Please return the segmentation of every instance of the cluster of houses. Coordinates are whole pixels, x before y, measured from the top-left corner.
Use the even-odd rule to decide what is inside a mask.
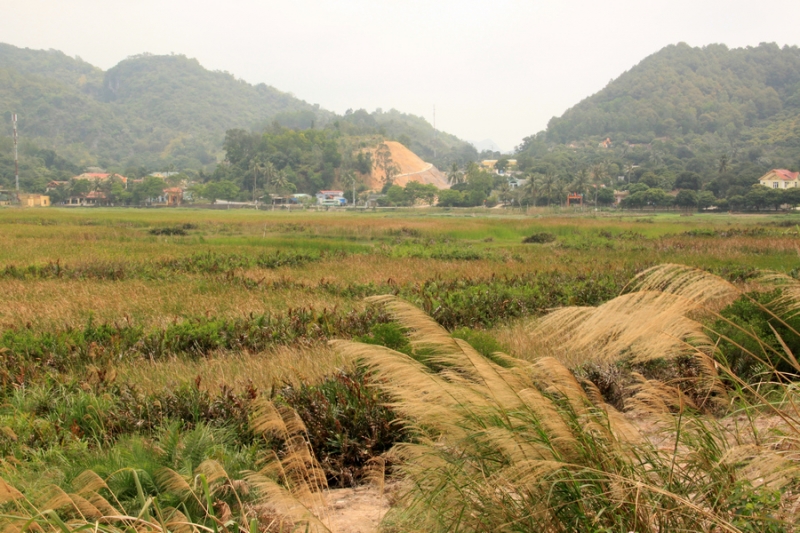
[[[64,198],[60,205],[76,207],[97,206],[106,206],[111,205],[111,200],[106,193],[96,189],[80,193],[73,193]],[[86,180],[96,185],[110,181],[116,181],[122,184],[124,189],[128,189],[129,184],[136,184],[144,182],[144,178],[136,179],[130,179],[122,175],[111,173],[87,172],[74,177],[72,180]],[[165,187],[160,195],[152,199],[151,205],[176,206],[182,205],[184,198],[184,189],[180,187],[168,187],[165,182]],[[70,181],[52,181],[47,184],[46,192],[51,192],[68,186]],[[175,173],[154,173],[149,175],[163,179]]]
[[[79,207],[107,206],[112,204],[107,194],[98,185],[114,180],[128,190],[129,184],[141,183],[145,179],[131,179],[118,174],[95,172],[87,172],[75,177],[71,180],[86,180],[93,183],[92,191],[64,195],[59,205]],[[295,194],[288,196],[269,195],[272,205],[315,204],[320,206],[331,207],[344,206],[348,203],[342,190],[321,190],[313,197],[306,194]],[[24,207],[46,207],[51,205],[51,197],[46,194],[33,194],[0,190],[0,205],[16,205]],[[784,169],[772,169],[757,181],[763,186],[774,189],[786,189],[800,187],[800,173]],[[179,206],[183,204],[188,195],[182,187],[167,185],[166,180],[160,196],[151,199],[151,205],[166,206]],[[484,160],[478,164],[483,168],[508,177],[511,189],[523,186],[526,180],[516,176],[516,160],[507,160],[507,168],[497,169],[495,160]],[[68,190],[69,181],[52,181],[47,184],[46,191]],[[628,191],[618,191],[614,190],[615,204],[619,204],[628,194]],[[175,173],[154,173],[149,176],[165,179]],[[574,202],[582,204],[582,198],[568,198],[568,205]]]

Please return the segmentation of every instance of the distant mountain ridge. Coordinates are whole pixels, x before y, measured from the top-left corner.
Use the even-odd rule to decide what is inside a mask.
[[[232,129],[261,130],[275,121],[287,127],[299,129],[333,127],[333,122],[339,121],[345,134],[382,134],[403,140],[424,157],[431,157],[438,166],[471,157],[474,151],[466,142],[446,133],[436,132],[424,119],[394,111],[368,113],[362,110],[342,117],[265,84],[252,85],[225,72],[207,70],[196,60],[180,55],[159,56],[147,54],[129,57],[106,72],[79,59],[70,57],[59,51],[23,49],[0,43],[0,146],[11,133],[10,114],[18,113],[21,139],[43,149],[49,149],[77,166],[163,169],[169,166],[179,169],[209,169],[224,156],[222,147],[226,131]]]
[[[627,187],[639,183],[662,190],[690,187],[712,192],[716,198],[742,198],[761,175],[774,168],[800,169],[800,47],[770,44],[734,49],[718,44],[697,48],[681,43],[669,46],[643,60],[599,91],[550,121],[546,130],[525,138],[516,153],[520,169],[538,174],[555,176],[571,186],[589,176],[595,181],[618,187]]]
[[[24,50],[8,45],[0,45],[0,109],[7,114],[13,111],[19,115],[21,133],[38,144],[55,150],[79,163],[105,166],[123,163],[130,165],[152,165],[165,160],[180,166],[202,166],[215,162],[226,130],[232,128],[249,128],[282,112],[315,111],[319,108],[263,84],[250,85],[226,73],[207,71],[195,60],[180,56],[160,56],[142,55],[128,58],[106,72],[57,51]],[[7,119],[2,129],[9,129]]]
[[[762,44],[757,47],[730,49],[723,45],[711,45],[697,49],[682,43],[669,46],[648,57],[610,83],[603,89],[549,122],[546,132],[547,141],[566,143],[590,137],[611,137],[617,141],[648,142],[654,138],[721,133],[729,137],[751,134],[769,127],[771,123],[794,120],[800,113],[800,48],[793,46],[780,48],[774,44]]]

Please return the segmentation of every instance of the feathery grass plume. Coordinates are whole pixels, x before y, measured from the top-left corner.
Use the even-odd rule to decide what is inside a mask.
[[[406,305],[387,297],[381,299],[415,338],[415,344],[435,351],[442,367],[428,366],[407,355],[381,346],[334,340],[334,348],[362,362],[376,378],[373,382],[390,396],[393,407],[417,433],[415,442],[398,444],[390,454],[400,461],[399,470],[410,483],[391,519],[400,531],[575,531],[628,530],[657,532],[681,530],[741,531],[734,522],[740,500],[761,501],[763,491],[780,488],[782,483],[796,486],[796,474],[781,453],[766,453],[768,467],[760,471],[754,454],[736,450],[719,424],[704,419],[685,403],[675,410],[674,387],[640,386],[637,401],[663,417],[672,417],[673,439],[652,440],[620,413],[601,402],[596,392],[588,394],[567,368],[553,358],[543,358],[534,363],[508,358],[512,367],[505,369],[474,352],[466,343],[444,338],[443,332]],[[758,484],[758,473],[771,477],[768,485]],[[683,296],[669,294],[670,305]],[[666,305],[672,316],[682,316]],[[423,330],[432,333],[426,340]]]
[[[327,505],[324,495],[327,484],[325,474],[311,450],[303,423],[298,414],[286,406],[277,406],[264,398],[256,401],[251,423],[254,431],[283,442],[283,448],[266,459],[264,466],[257,472],[249,472],[244,478],[258,495],[256,507],[279,520],[278,527],[304,528],[308,531],[330,531],[326,525]]]
[[[2,504],[24,498],[23,495],[15,488],[7,483],[4,479],[0,478],[0,504]]]
[[[633,292],[654,292],[674,295],[682,298],[691,305],[708,309],[719,308],[731,302],[740,295],[741,291],[731,283],[718,276],[700,269],[678,264],[667,263],[652,267],[641,272],[628,284],[625,290]]]
[[[692,311],[698,309],[698,305],[681,296],[655,292],[635,292],[619,296],[595,308],[565,308],[553,311],[538,321],[533,322],[529,335],[540,338],[541,342],[551,345],[551,350],[558,353],[563,363],[574,367],[586,362],[603,363],[613,362],[625,357],[635,362],[643,362],[659,358],[671,358],[687,355],[691,356],[698,352],[712,353],[714,345],[701,323],[685,316]]]

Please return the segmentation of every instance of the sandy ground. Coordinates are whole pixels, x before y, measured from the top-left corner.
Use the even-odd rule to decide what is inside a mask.
[[[424,161],[401,143],[393,141],[384,142],[391,152],[393,162],[400,171],[394,178],[394,183],[400,186],[404,186],[411,181],[434,185],[440,189],[447,189],[449,186],[446,175],[431,164]],[[382,186],[385,175],[382,168],[374,168],[372,173],[370,187],[378,189]],[[375,154],[377,146],[369,150],[373,156],[373,161],[377,160]]]
[[[358,487],[354,489],[335,489],[330,491],[327,496],[328,508],[328,526],[334,533],[373,533],[378,531],[379,524],[390,507],[385,491],[381,491],[376,487],[367,485]]]

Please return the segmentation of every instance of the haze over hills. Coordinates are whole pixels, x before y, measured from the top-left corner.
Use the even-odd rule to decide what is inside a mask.
[[[224,155],[222,148],[226,131],[231,129],[262,130],[275,122],[296,129],[333,128],[336,121],[347,134],[381,134],[391,138],[403,138],[416,152],[441,166],[475,156],[476,152],[469,144],[443,132],[436,132],[424,119],[395,111],[353,112],[341,117],[264,84],[251,85],[226,72],[208,71],[195,60],[179,55],[160,56],[142,55],[131,57],[105,72],[77,58],[71,58],[61,52],[24,49],[0,43],[0,110],[3,122],[0,158],[6,156],[6,144],[11,131],[10,114],[18,113],[20,135],[35,156],[42,149],[48,149],[76,167],[95,166],[120,168],[141,167],[151,170],[168,168],[210,170]]]

